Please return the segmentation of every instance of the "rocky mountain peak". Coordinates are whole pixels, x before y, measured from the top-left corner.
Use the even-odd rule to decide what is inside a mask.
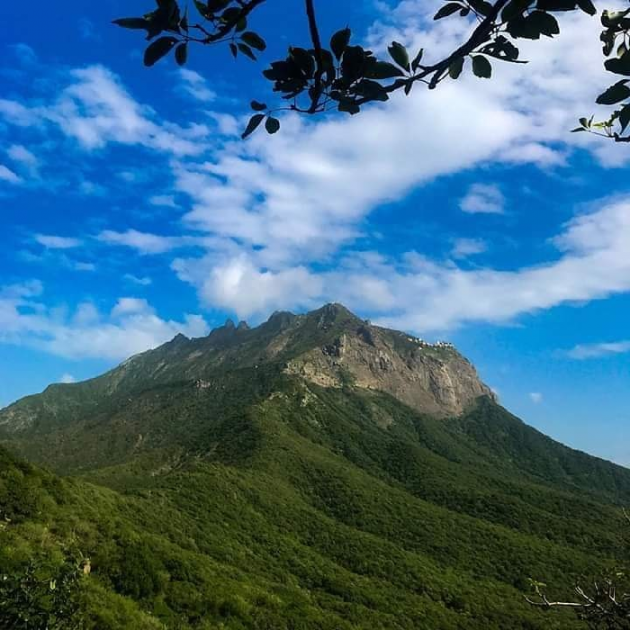
[[[224,326],[216,328],[206,338],[190,339],[181,334],[162,346],[135,356],[100,377],[68,387],[60,386],[47,390],[44,394],[20,401],[0,413],[0,430],[23,431],[35,426],[65,422],[68,417],[89,417],[101,404],[110,404],[114,396],[127,401],[157,386],[178,383],[212,383],[221,378],[251,378],[242,370],[256,369],[266,365],[304,383],[308,389],[310,383],[329,388],[383,391],[421,413],[444,417],[460,415],[480,396],[494,397],[490,389],[481,381],[474,368],[451,344],[445,342],[431,343],[405,333],[373,325],[355,315],[341,304],[328,304],[319,309],[303,315],[281,312],[274,313],[266,323],[252,329],[243,322],[237,326],[230,318]]]
[[[309,315],[316,317],[318,328],[333,330],[338,333],[326,342],[310,349],[289,361],[286,372],[326,387],[340,387],[349,386],[386,392],[419,411],[437,416],[452,416],[460,414],[482,395],[494,398],[494,394],[480,379],[474,367],[448,342],[431,343],[404,333],[372,325],[354,315],[342,305],[330,304]]]

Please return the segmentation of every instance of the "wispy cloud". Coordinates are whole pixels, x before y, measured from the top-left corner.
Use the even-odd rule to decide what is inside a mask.
[[[488,268],[467,270],[450,263],[437,263],[412,251],[397,259],[374,260],[350,252],[333,270],[316,272],[303,265],[263,270],[256,263],[256,251],[233,258],[208,255],[205,259],[179,259],[174,266],[182,279],[196,285],[201,297],[207,304],[235,310],[242,316],[263,313],[277,303],[283,306],[309,306],[324,300],[340,301],[360,311],[371,313],[385,324],[419,332],[448,330],[471,322],[506,322],[520,315],[568,303],[598,299],[630,290],[630,201],[615,201],[592,213],[580,216],[567,224],[555,241],[563,247],[558,258],[542,264],[508,271]]]
[[[152,282],[151,278],[147,277],[139,277],[128,273],[123,276],[123,279],[130,283],[135,284],[141,286],[151,286]]]
[[[92,357],[118,360],[161,344],[181,332],[189,336],[201,336],[207,334],[208,327],[202,316],[189,314],[180,322],[162,319],[146,301],[132,298],[120,298],[109,315],[100,313],[92,303],[83,303],[64,317],[62,310],[49,308],[41,301],[42,287],[39,281],[0,288],[0,342],[35,347],[53,354],[74,359]]]
[[[77,238],[55,235],[36,234],[34,237],[35,241],[48,249],[63,249],[61,250],[76,248],[82,245],[82,240]]]
[[[209,103],[216,100],[217,96],[216,92],[209,88],[207,81],[203,76],[196,72],[185,68],[180,68],[179,75],[181,80],[180,84],[181,88],[185,94],[202,103]]]
[[[32,177],[38,177],[40,161],[34,154],[23,145],[17,144],[13,144],[6,151],[8,157],[16,164],[23,169]]]
[[[22,178],[20,177],[14,172],[5,165],[0,164],[0,181],[6,182],[10,184],[19,184],[22,182]]]
[[[528,394],[530,399],[534,404],[541,404],[543,401],[543,394],[539,392],[532,392]]]
[[[485,184],[479,183],[472,185],[465,197],[460,202],[461,211],[471,214],[503,214],[505,205],[505,197],[497,185]]]
[[[156,195],[149,198],[149,204],[156,206],[168,207],[173,208],[177,208],[178,206],[173,195]]]
[[[621,354],[630,353],[630,341],[617,341],[615,342],[604,342],[589,344],[579,344],[565,354],[574,359],[583,360]]]
[[[486,252],[488,248],[487,244],[483,239],[459,238],[453,242],[453,246],[451,252],[451,256],[456,259],[462,259]]]
[[[79,31],[82,38],[89,41],[95,42],[99,42],[103,39],[100,34],[95,27],[94,23],[90,19],[83,17],[79,19],[78,25]]]
[[[101,65],[72,70],[68,75],[68,85],[46,103],[35,102],[0,99],[0,116],[6,123],[17,126],[43,129],[53,126],[88,150],[102,149],[109,143],[142,146],[169,154],[180,156],[200,155],[208,148],[200,140],[209,133],[209,129],[197,123],[185,128],[170,122],[157,122],[155,113],[152,109],[137,102],[122,85],[118,77]]]
[[[103,243],[131,248],[144,255],[156,254],[160,254],[191,245],[197,241],[194,237],[174,236],[167,236],[152,234],[131,229],[124,232],[119,232],[111,230],[102,231],[96,238]]]

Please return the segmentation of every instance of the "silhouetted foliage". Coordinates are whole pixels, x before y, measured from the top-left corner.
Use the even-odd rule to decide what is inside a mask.
[[[250,104],[254,113],[242,135],[246,138],[265,122],[264,127],[270,135],[279,131],[280,121],[273,114],[284,109],[311,115],[334,109],[356,115],[366,103],[388,100],[392,92],[401,91],[408,95],[418,82],[433,89],[446,79],[457,80],[469,66],[478,78],[491,79],[493,62],[526,63],[520,56],[518,41],[553,37],[561,33],[556,14],[578,10],[594,17],[597,11],[591,0],[461,0],[446,2],[435,15],[436,21],[454,16],[469,21],[471,29],[468,39],[443,59],[429,61],[431,50],[408,51],[404,45],[395,41],[388,46],[388,58],[379,58],[372,51],[352,42],[351,28],[344,28],[331,35],[326,46],[320,35],[315,9],[315,0],[305,0],[305,12],[311,40],[307,47],[290,45],[286,58],[274,61],[262,73],[286,104],[275,107],[254,99]],[[177,65],[187,64],[190,45],[226,44],[234,57],[244,56],[254,61],[266,48],[265,38],[247,27],[251,16],[265,0],[195,0],[192,14],[176,0],[156,0],[158,7],[143,16],[117,19],[114,23],[125,28],[144,31],[149,42],[144,55],[144,64],[150,67],[173,51]],[[601,18],[604,30],[601,36],[606,70],[617,75],[630,76],[630,9],[619,12],[603,11]],[[618,106],[608,121],[596,123],[592,119],[582,118],[576,131],[588,131],[622,142],[630,142],[630,136],[624,136],[630,122],[630,90],[625,79],[621,79],[596,99],[599,104]]]

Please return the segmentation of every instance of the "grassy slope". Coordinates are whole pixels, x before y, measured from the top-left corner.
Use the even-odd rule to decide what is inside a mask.
[[[447,422],[421,417],[387,395],[321,389],[278,378],[277,373],[250,369],[227,374],[208,391],[175,384],[146,391],[112,424],[95,422],[59,439],[52,452],[60,454],[60,469],[78,459],[84,478],[62,480],[5,457],[1,461],[0,505],[5,513],[18,510],[1,533],[0,570],[14,571],[32,555],[44,555],[48,572],[72,547],[91,558],[93,572],[85,581],[85,604],[92,627],[103,628],[420,628],[443,629],[512,628],[578,628],[572,617],[544,615],[522,601],[529,575],[557,586],[559,594],[579,574],[595,572],[622,548],[623,523],[611,503],[628,497],[629,473],[563,448],[530,429],[488,401],[462,419]],[[114,434],[117,439],[97,449],[98,440]],[[137,432],[145,432],[141,447],[137,447]]]

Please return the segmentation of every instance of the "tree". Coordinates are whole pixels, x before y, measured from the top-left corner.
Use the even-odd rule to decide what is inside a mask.
[[[253,114],[242,136],[247,137],[263,123],[268,133],[277,133],[281,123],[273,114],[285,109],[307,115],[317,115],[332,109],[356,115],[366,103],[388,100],[391,94],[400,90],[408,95],[419,82],[433,90],[445,80],[457,80],[469,65],[476,77],[491,79],[493,62],[523,63],[517,44],[520,39],[536,40],[560,34],[556,13],[578,11],[594,16],[598,12],[590,0],[449,0],[437,12],[434,19],[439,20],[454,16],[469,20],[472,29],[468,39],[441,60],[427,62],[430,51],[419,50],[413,56],[400,42],[390,43],[387,59],[380,59],[372,51],[351,43],[352,33],[349,27],[332,34],[328,47],[323,46],[316,15],[314,0],[305,0],[305,12],[311,38],[310,47],[289,46],[287,57],[273,62],[262,72],[285,103],[274,108],[257,100],[250,101]],[[194,17],[181,8],[178,0],[156,0],[157,7],[142,17],[116,19],[114,23],[125,28],[145,31],[148,44],[144,56],[145,66],[152,66],[172,52],[178,65],[186,65],[190,45],[228,45],[234,58],[241,56],[254,60],[267,47],[264,37],[248,29],[248,19],[266,0],[194,0]],[[630,122],[630,79],[620,79],[598,97],[597,103],[616,107],[607,121],[595,122],[592,118],[582,118],[574,132],[590,132],[621,142],[630,142],[627,132]],[[601,20],[604,29],[601,35],[606,69],[613,74],[630,77],[630,8],[620,12],[602,11]]]
[[[527,598],[528,602],[535,606],[549,609],[560,608],[566,608],[574,610],[580,619],[584,620],[592,630],[630,630],[630,593],[628,589],[626,573],[622,571],[616,571],[611,575],[602,576],[599,580],[593,580],[592,586],[588,587],[578,585],[574,587],[575,601],[554,601],[549,599],[544,591],[545,584],[532,581],[534,592],[534,598]]]
[[[85,627],[82,610],[82,581],[90,572],[90,561],[80,554],[72,553],[59,564],[52,564],[45,559],[33,556],[25,566],[0,575],[0,613],[1,627],[10,630],[81,630]]]
[[[548,609],[570,609],[577,613],[578,617],[586,622],[590,630],[630,630],[630,575],[626,569],[614,569],[592,580],[592,584],[588,587],[578,584],[573,589],[575,597],[574,601],[557,601],[549,598],[545,592],[546,584],[530,580],[534,596],[525,598],[531,605]],[[624,508],[623,514],[627,522],[630,523],[630,516]]]

